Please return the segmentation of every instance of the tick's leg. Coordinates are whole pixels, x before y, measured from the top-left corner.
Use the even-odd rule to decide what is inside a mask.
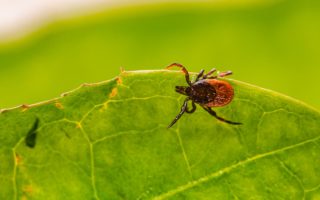
[[[192,100],[192,108],[193,109],[189,110],[187,105],[186,109],[186,113],[192,113],[196,110],[196,106],[194,102]]]
[[[219,77],[224,77],[232,74],[232,72],[231,71],[228,71],[224,72],[220,72],[218,75],[218,76],[205,77],[208,79],[215,79]]]
[[[189,98],[186,98],[186,99],[183,104],[181,108],[181,111],[180,112],[170,124],[167,128],[169,128],[173,126],[180,118],[187,109],[187,104],[189,100]]]
[[[203,76],[204,70],[202,69],[197,76],[197,77],[195,81],[196,82]]]
[[[209,114],[213,116],[219,120],[223,122],[225,122],[229,124],[237,125],[241,125],[242,123],[237,122],[233,122],[225,119],[221,117],[217,116],[216,112],[209,107],[203,106],[203,107]]]
[[[208,73],[203,76],[203,79],[209,78],[207,77],[209,76],[215,72],[217,70],[214,68],[212,69],[208,72]]]
[[[227,76],[232,74],[232,71],[225,71],[227,72],[222,72],[217,75],[220,77],[222,77]]]
[[[178,63],[174,63],[166,67],[166,69],[169,69],[173,67],[177,67],[181,68],[182,71],[185,75],[186,82],[191,86],[191,83],[188,71],[187,70],[184,66]]]

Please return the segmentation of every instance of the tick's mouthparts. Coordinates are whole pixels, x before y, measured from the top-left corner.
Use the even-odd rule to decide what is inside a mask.
[[[186,90],[185,92],[186,88],[185,86],[176,86],[175,89],[175,91],[181,94],[186,94]]]

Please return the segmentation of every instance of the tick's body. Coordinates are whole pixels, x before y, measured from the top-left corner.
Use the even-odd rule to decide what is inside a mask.
[[[176,92],[187,96],[182,107],[180,112],[168,127],[169,128],[175,124],[177,120],[181,117],[184,112],[193,113],[196,109],[196,103],[203,107],[207,112],[215,117],[219,120],[227,123],[237,125],[242,123],[229,121],[216,115],[215,111],[210,108],[215,107],[219,107],[224,106],[228,104],[232,101],[234,94],[233,88],[228,82],[221,80],[217,80],[217,77],[221,77],[229,75],[233,72],[230,71],[221,73],[217,76],[211,76],[211,75],[217,70],[213,69],[204,75],[204,70],[201,70],[196,79],[192,84],[189,78],[189,74],[185,67],[177,63],[173,63],[167,67],[167,69],[176,66],[181,68],[185,75],[186,80],[189,86],[176,86]],[[192,108],[190,111],[188,108],[188,101],[192,101]]]
[[[189,96],[191,101],[192,100],[196,103],[210,107],[218,107],[226,105],[230,103],[233,98],[233,88],[228,82],[214,79],[205,79],[196,82],[190,87],[185,88],[186,93],[185,95]],[[182,87],[177,86],[177,88],[181,88]],[[181,93],[178,89],[177,92]]]

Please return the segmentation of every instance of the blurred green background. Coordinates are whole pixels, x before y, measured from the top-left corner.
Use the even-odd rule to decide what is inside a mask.
[[[96,82],[109,79],[118,75],[121,67],[127,70],[154,69],[161,69],[173,62],[179,62],[185,65],[191,71],[198,71],[203,68],[208,70],[214,67],[220,70],[231,70],[235,73],[231,78],[240,80],[283,93],[303,101],[320,110],[320,95],[319,91],[320,79],[320,0],[271,0],[231,1],[223,0],[216,3],[171,3],[129,7],[113,9],[89,15],[52,23],[38,30],[25,38],[1,44],[0,49],[0,108],[10,107],[22,104],[34,103],[56,97],[63,92],[73,89],[85,82]]]

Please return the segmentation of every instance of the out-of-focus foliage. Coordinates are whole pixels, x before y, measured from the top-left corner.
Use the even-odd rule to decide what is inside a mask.
[[[54,23],[21,40],[0,46],[0,93],[0,108],[8,107],[24,103],[32,103],[57,96],[62,91],[66,91],[84,82],[95,82],[108,79],[119,73],[120,66],[126,69],[147,69],[162,68],[173,62],[181,62],[193,71],[215,67],[221,70],[232,70],[236,78],[284,93],[302,100],[320,109],[320,93],[318,88],[320,72],[320,1],[314,0],[283,0],[279,1],[255,1],[244,4],[223,3],[217,4],[191,5],[175,4],[159,5],[111,10],[98,14]]]

